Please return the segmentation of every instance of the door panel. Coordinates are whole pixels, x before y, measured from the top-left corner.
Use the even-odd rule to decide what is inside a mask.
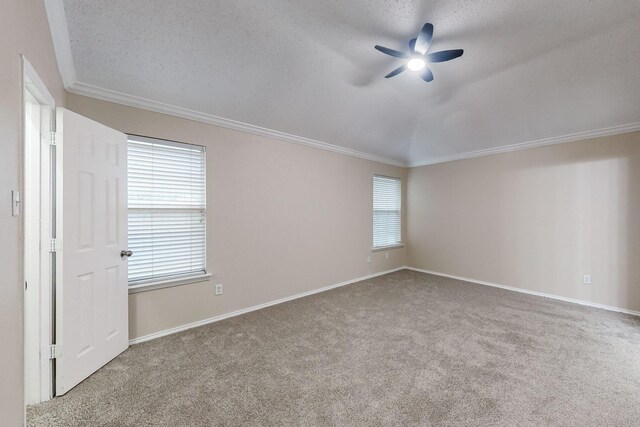
[[[127,248],[126,172],[126,135],[65,109],[58,109],[57,128],[62,141],[58,146],[58,201],[57,212],[58,236],[62,237],[58,243],[56,299],[56,343],[61,347],[61,353],[56,360],[56,395],[62,395],[126,349],[128,345],[128,315],[127,260],[120,257],[120,251]]]

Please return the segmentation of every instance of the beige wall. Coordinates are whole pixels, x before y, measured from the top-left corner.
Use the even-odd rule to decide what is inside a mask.
[[[211,281],[130,295],[130,334],[132,338],[174,327],[404,265],[405,249],[390,250],[388,260],[381,251],[371,255],[372,235],[372,175],[379,174],[404,177],[404,169],[321,150],[88,98],[69,94],[67,108],[124,132],[203,145],[207,147],[207,197],[208,209],[207,256],[208,270],[215,275]],[[213,291],[214,283],[224,283],[224,295],[215,297]]]
[[[0,340],[2,344],[0,382],[0,424],[11,426],[23,423],[23,317],[21,218],[11,217],[10,190],[21,188],[22,136],[20,52],[25,54],[58,102],[75,111],[122,131],[206,145],[208,149],[208,264],[215,277],[208,282],[130,295],[131,337],[136,337],[407,264],[420,268],[637,310],[640,306],[640,133],[617,136],[405,170],[395,167],[73,95],[65,95],[56,66],[44,9],[40,0],[0,1],[0,133],[2,140],[0,168],[0,227],[3,243],[0,247]],[[383,252],[371,254],[371,176],[375,173],[405,177],[408,248],[390,251],[387,260]],[[225,295],[213,297],[213,283],[225,283]],[[583,272],[591,273],[593,284],[589,288],[581,283]]]
[[[409,169],[407,189],[408,264],[413,267],[634,310],[640,310],[640,132]],[[590,273],[593,284],[589,287],[582,283],[583,273]]]
[[[22,71],[20,54],[24,54],[47,86],[59,105],[64,105],[65,95],[56,64],[46,16],[42,1],[36,0],[25,0],[15,1],[1,0],[0,5],[0,128],[1,141],[0,170],[0,233],[2,240],[0,247],[0,341],[2,348],[0,355],[0,425],[13,426],[21,425],[23,421],[23,299],[22,272],[22,217],[11,217],[11,189],[22,189],[22,149],[23,145],[22,114]]]

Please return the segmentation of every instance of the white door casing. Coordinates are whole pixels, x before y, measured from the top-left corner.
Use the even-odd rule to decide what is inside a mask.
[[[61,396],[126,349],[128,345],[128,316],[127,259],[120,256],[121,250],[127,249],[127,148],[126,135],[68,110],[57,109],[57,190],[56,295],[56,343],[58,355],[56,359],[56,394]]]
[[[24,222],[24,250],[23,254],[25,289],[24,298],[25,393],[25,403],[34,404],[50,399],[53,395],[52,361],[49,356],[53,333],[52,310],[53,305],[51,272],[52,268],[49,243],[52,236],[51,163],[53,149],[50,145],[55,118],[55,100],[27,59],[22,55],[23,76],[24,126],[24,185],[21,203]]]

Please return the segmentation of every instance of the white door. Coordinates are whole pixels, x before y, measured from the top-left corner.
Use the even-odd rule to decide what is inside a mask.
[[[128,345],[128,318],[127,257],[121,257],[121,251],[127,249],[127,143],[126,135],[65,109],[58,109],[56,124],[57,131],[56,146],[57,181],[56,232],[56,353],[56,394],[61,396],[126,349]]]

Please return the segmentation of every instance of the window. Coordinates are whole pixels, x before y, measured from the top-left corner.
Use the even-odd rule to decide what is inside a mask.
[[[373,249],[401,244],[401,182],[399,178],[396,178],[374,175],[373,180]]]
[[[128,232],[129,248],[134,252],[128,262],[128,277],[130,285],[159,281],[204,274],[206,253],[205,241],[206,221],[205,147],[129,135],[128,144]]]

